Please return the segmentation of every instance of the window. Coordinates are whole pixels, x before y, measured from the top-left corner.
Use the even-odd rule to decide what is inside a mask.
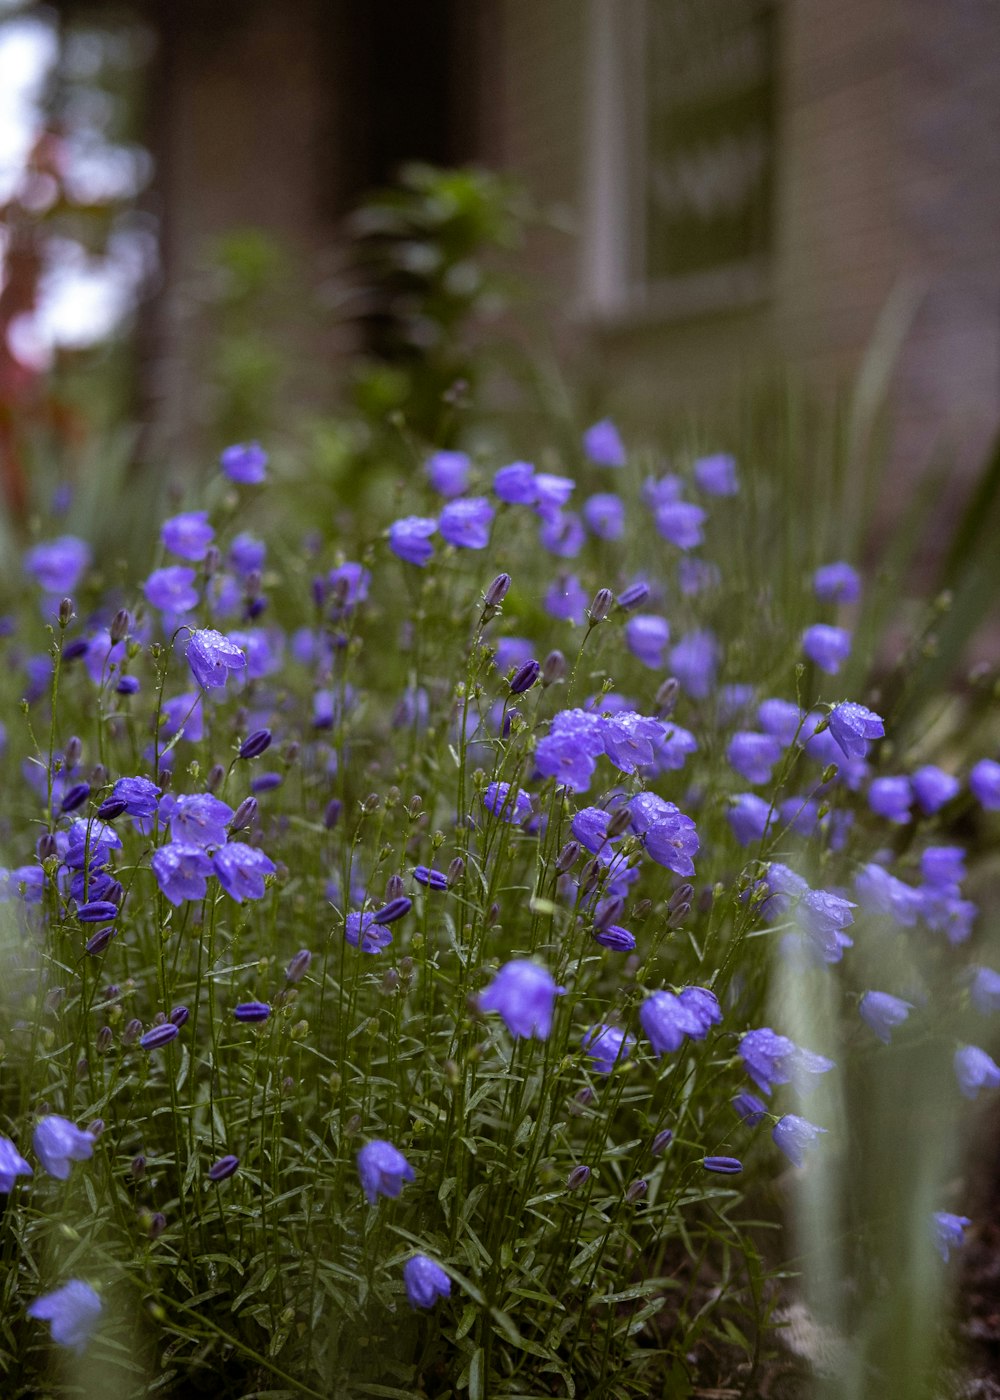
[[[776,15],[773,0],[591,0],[591,22],[588,240],[584,272],[587,302],[601,315],[670,318],[741,306],[766,294],[773,240],[776,86]]]

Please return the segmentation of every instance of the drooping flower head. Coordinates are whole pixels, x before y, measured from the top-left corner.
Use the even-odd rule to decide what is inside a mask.
[[[626,1061],[635,1045],[635,1037],[624,1032],[619,1028],[602,1024],[593,1027],[584,1034],[581,1042],[596,1071],[601,1074],[610,1074],[612,1070]]]
[[[431,1309],[439,1299],[450,1297],[451,1280],[441,1267],[424,1254],[418,1254],[411,1257],[404,1266],[403,1273],[408,1300],[412,1308]]]
[[[261,484],[265,481],[268,455],[257,441],[229,446],[220,455],[220,464],[225,475],[235,483],[255,485]]]
[[[187,646],[186,657],[196,683],[204,690],[224,687],[231,673],[246,670],[247,658],[245,652],[225,635],[213,629],[201,629],[192,632]]]
[[[772,1140],[796,1167],[803,1166],[805,1151],[815,1143],[816,1139],[827,1130],[812,1123],[806,1119],[794,1114],[787,1114],[782,1117],[772,1130]]]
[[[586,430],[583,436],[583,447],[585,455],[594,465],[619,468],[625,465],[626,457],[624,445],[617,428],[610,419],[604,419],[594,424]]]
[[[82,1354],[99,1322],[102,1310],[101,1299],[94,1289],[81,1280],[71,1279],[62,1287],[35,1299],[26,1310],[29,1318],[50,1322],[52,1339],[58,1344]]]
[[[488,547],[494,510],[487,498],[483,497],[455,499],[442,509],[438,523],[439,532],[447,542],[455,547],[476,550]]]
[[[954,1069],[961,1093],[967,1098],[975,1100],[981,1088],[994,1088],[1000,1086],[1000,1069],[989,1055],[979,1047],[971,1045],[962,1045],[954,1054]]]
[[[7,1137],[0,1135],[0,1194],[8,1194],[14,1189],[16,1178],[20,1176],[33,1176],[33,1171],[30,1165],[20,1154],[12,1141]]]
[[[93,1133],[79,1129],[74,1123],[60,1116],[50,1114],[41,1118],[36,1125],[33,1135],[33,1147],[45,1171],[58,1180],[68,1180],[72,1163],[87,1160],[92,1157],[95,1140]]]
[[[503,965],[487,988],[478,997],[479,1010],[499,1012],[511,1036],[546,1040],[551,1030],[556,996],[564,994],[565,989],[557,985],[548,970],[536,962],[526,959],[514,959]]]
[[[36,545],[26,553],[24,560],[24,570],[49,595],[71,594],[93,558],[91,548],[85,541],[77,537],[68,535]]]
[[[732,496],[738,494],[739,488],[735,459],[731,455],[723,453],[716,453],[696,459],[693,465],[693,473],[697,487],[707,494],[718,496]]]
[[[439,494],[447,498],[459,496],[467,489],[472,464],[470,457],[465,452],[441,450],[431,454],[425,461],[424,470],[431,487]]]
[[[806,629],[802,635],[802,648],[804,655],[825,673],[833,675],[837,674],[850,654],[851,636],[845,629],[824,624],[816,624]]]
[[[905,1021],[913,1008],[912,1004],[890,994],[876,991],[868,991],[862,997],[858,1007],[860,1016],[878,1038],[886,1044],[890,1043],[892,1030]]]
[[[199,846],[172,842],[157,849],[153,854],[150,862],[160,890],[175,907],[187,900],[200,900],[205,897],[207,889],[207,878],[214,873],[212,862],[204,849]]]
[[[859,704],[852,702],[843,702],[834,707],[829,716],[829,731],[847,758],[864,758],[868,741],[884,737],[884,724],[882,718],[874,712]]]
[[[401,1151],[386,1140],[374,1140],[362,1146],[357,1155],[357,1166],[363,1191],[370,1204],[374,1204],[380,1194],[393,1199],[400,1197],[404,1182],[415,1181],[415,1172]]]
[[[932,1219],[932,1231],[934,1243],[944,1262],[948,1262],[951,1250],[961,1248],[964,1243],[964,1229],[972,1223],[970,1218],[947,1212],[934,1212]]]
[[[849,603],[857,601],[860,594],[860,576],[854,568],[845,562],[839,561],[818,568],[813,577],[813,586],[815,595],[819,601],[830,603]]]
[[[208,520],[207,510],[183,513],[165,520],[161,527],[161,540],[167,551],[193,562],[203,561],[214,538],[214,530]]]
[[[389,547],[396,556],[405,562],[424,567],[433,556],[434,550],[429,538],[437,531],[438,523],[436,518],[409,516],[396,521],[389,528]]]
[[[748,1031],[740,1041],[739,1052],[747,1072],[764,1094],[770,1094],[774,1085],[793,1081],[801,1093],[809,1086],[807,1076],[827,1072],[835,1067],[834,1062],[826,1057],[799,1047],[789,1038],[775,1033],[770,1027]]]
[[[212,858],[214,872],[226,893],[238,903],[242,903],[244,899],[262,899],[265,892],[265,876],[275,873],[276,866],[263,851],[239,842],[229,842],[216,850]]]

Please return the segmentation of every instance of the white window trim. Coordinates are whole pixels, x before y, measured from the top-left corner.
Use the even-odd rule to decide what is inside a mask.
[[[645,223],[636,210],[635,172],[645,167],[645,138],[642,52],[645,44],[646,0],[588,0],[585,91],[588,95],[583,167],[584,231],[581,248],[578,318],[609,327],[658,324],[747,309],[769,299],[772,287],[771,259],[747,260],[701,273],[651,282],[634,279],[633,269],[642,266]]]

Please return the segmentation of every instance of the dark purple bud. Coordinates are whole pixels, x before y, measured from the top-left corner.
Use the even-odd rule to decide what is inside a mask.
[[[618,920],[624,909],[624,900],[620,897],[613,897],[601,902],[594,920],[594,927],[596,931],[605,931]]]
[[[642,582],[637,582],[625,589],[617,598],[617,605],[624,610],[630,610],[644,603],[649,595],[649,586]]]
[[[103,1133],[105,1129],[105,1120],[99,1117],[93,1120],[89,1123],[86,1131],[90,1132],[95,1138],[99,1138]]]
[[[541,680],[543,687],[547,687],[564,679],[567,673],[567,665],[565,657],[561,651],[554,649],[546,657],[542,665]]]
[[[382,983],[383,991],[390,993],[394,992],[398,989],[400,982],[400,976],[398,972],[395,968],[388,968],[383,976]]]
[[[212,544],[207,547],[203,563],[204,570],[206,578],[211,578],[218,572],[222,562],[222,557],[219,549],[216,545]]]
[[[711,1156],[703,1159],[702,1164],[703,1168],[711,1172],[722,1174],[739,1174],[742,1170],[742,1162],[738,1159],[721,1156]]]
[[[582,872],[580,887],[581,893],[585,896],[593,892],[600,883],[605,871],[599,860],[595,858],[586,864]]]
[[[464,859],[460,856],[455,856],[449,864],[446,876],[446,882],[448,887],[453,887],[461,881],[464,875],[465,869],[465,864]]]
[[[235,833],[251,827],[257,818],[258,810],[257,798],[251,795],[247,797],[239,804],[229,825],[230,832]]]
[[[115,689],[118,694],[125,695],[129,695],[136,694],[140,688],[140,683],[136,677],[126,675],[121,677],[116,684]]]
[[[668,910],[672,912],[677,909],[680,905],[685,904],[689,906],[694,894],[694,887],[689,883],[685,882],[678,886],[671,896],[667,906]]]
[[[671,1129],[666,1128],[657,1133],[652,1142],[652,1152],[654,1156],[660,1156],[673,1140],[673,1133]]]
[[[142,1032],[142,1022],[136,1018],[133,1018],[127,1022],[122,1035],[123,1044],[131,1045],[138,1039]]]
[[[36,851],[39,861],[44,862],[57,854],[57,847],[55,835],[49,832],[44,832],[38,839],[36,846]]]
[[[85,944],[85,950],[90,955],[96,955],[102,953],[116,933],[115,925],[108,925],[95,933]]]
[[[82,742],[78,736],[71,736],[66,745],[65,750],[65,762],[67,769],[72,769],[80,761],[82,754]]]
[[[161,1212],[157,1211],[150,1215],[147,1229],[148,1237],[152,1240],[156,1240],[163,1233],[166,1228],[167,1222],[166,1216]]]
[[[405,894],[405,882],[402,877],[397,872],[388,877],[385,889],[385,900],[389,903],[399,898]]]
[[[646,1180],[641,1178],[633,1181],[626,1190],[625,1197],[626,1202],[631,1204],[645,1196],[648,1189],[648,1184]]]
[[[505,739],[509,737],[514,719],[520,719],[522,716],[520,710],[515,707],[512,707],[504,713],[502,726],[501,737]]]
[[[269,771],[260,774],[252,780],[251,787],[254,794],[272,791],[282,786],[284,779],[284,775],[275,771]]]
[[[373,915],[375,922],[385,925],[396,921],[405,916],[411,910],[412,902],[407,896],[400,896],[392,899]]]
[[[595,625],[605,620],[609,613],[615,597],[609,588],[601,587],[594,596],[588,614],[591,625]]]
[[[77,919],[83,923],[95,923],[113,919],[117,916],[118,910],[117,905],[109,900],[100,900],[83,904],[77,908]]]
[[[672,929],[682,926],[690,912],[691,907],[689,903],[681,902],[671,912],[668,919],[668,926]]]
[[[205,781],[206,787],[210,793],[214,793],[221,785],[225,778],[225,769],[221,764],[215,763],[208,771]]]
[[[178,1036],[179,1032],[178,1027],[171,1022],[167,1021],[157,1025],[140,1037],[139,1042],[140,1047],[147,1050],[153,1050],[168,1044]]]
[[[66,814],[77,810],[89,798],[91,788],[87,782],[81,782],[72,785],[66,792],[61,803],[61,813]]]
[[[516,695],[523,694],[533,686],[539,678],[541,667],[537,660],[531,659],[520,666],[510,682],[510,693]]]
[[[581,1164],[572,1169],[568,1177],[566,1185],[568,1190],[574,1191],[580,1188],[590,1179],[591,1173],[591,1169],[586,1164]]]
[[[305,975],[309,967],[312,956],[311,951],[307,949],[302,949],[292,957],[286,969],[286,980],[290,983],[298,983]]]
[[[121,883],[117,880],[111,880],[104,892],[104,899],[119,908],[124,895],[124,891]]]
[[[239,748],[238,755],[240,759],[253,759],[260,755],[272,744],[272,732],[265,727],[254,731],[244,739]]]
[[[268,600],[266,596],[260,595],[249,602],[246,608],[246,616],[248,621],[253,621],[260,617],[266,610],[268,606]]]
[[[613,840],[623,834],[629,829],[632,819],[631,811],[627,805],[623,805],[613,812],[610,816],[606,830],[606,836],[608,840]]]
[[[496,609],[505,598],[511,583],[511,576],[506,573],[499,573],[494,579],[486,591],[484,598],[485,607],[489,609]]]
[[[233,1014],[235,1019],[241,1022],[256,1023],[266,1021],[271,1013],[270,1004],[254,1001],[237,1005],[234,1009]]]
[[[98,1030],[95,1041],[97,1051],[101,1054],[106,1053],[111,1047],[113,1040],[113,1033],[110,1026],[104,1025]]]
[[[602,946],[617,952],[631,952],[636,946],[635,936],[629,931],[621,926],[612,924],[606,928],[595,931],[594,936],[595,941]]]
[[[575,840],[570,840],[562,848],[555,862],[555,868],[558,874],[565,874],[572,868],[580,854],[580,844]]]
[[[413,878],[424,887],[438,891],[442,891],[448,888],[448,881],[445,874],[435,869],[419,865],[413,870]]]
[[[680,690],[680,684],[676,677],[669,677],[661,684],[656,693],[655,702],[659,717],[664,718],[668,717],[674,710]]]
[[[314,603],[317,609],[322,609],[326,599],[328,587],[326,578],[321,575],[317,575],[312,579],[311,586],[312,594]]]
[[[77,1061],[76,1069],[77,1079],[83,1079],[89,1074],[89,1060],[84,1056]]]
[[[147,1163],[145,1156],[142,1154],[137,1154],[133,1159],[130,1166],[130,1174],[135,1181],[141,1180],[145,1175]]]
[[[342,803],[338,798],[333,798],[327,805],[324,815],[324,825],[327,830],[331,830],[337,825],[342,809]]]
[[[73,608],[73,600],[69,597],[64,597],[60,602],[58,610],[58,617],[59,623],[62,628],[68,626],[74,615]]]
[[[109,633],[112,644],[117,644],[123,641],[128,635],[131,625],[131,618],[129,612],[123,608],[115,613],[109,628]]]
[[[490,906],[487,912],[486,923],[487,927],[492,927],[498,924],[500,916],[500,906],[498,902],[494,901]]]
[[[244,581],[245,587],[245,596],[249,599],[253,599],[258,596],[262,587],[262,572],[258,569],[252,569],[247,574]]]
[[[115,797],[108,797],[98,807],[96,815],[101,821],[112,821],[124,812],[127,804],[123,799]]]
[[[83,638],[75,638],[64,646],[62,653],[62,659],[65,664],[76,660],[87,654],[89,648],[89,644],[87,640]]]
[[[168,1018],[169,1022],[179,1028],[183,1026],[188,1020],[190,1016],[189,1008],[185,1005],[181,1004],[174,1007],[171,1011]]]

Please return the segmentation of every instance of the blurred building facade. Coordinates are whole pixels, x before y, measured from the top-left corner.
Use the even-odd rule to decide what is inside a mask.
[[[407,159],[474,161],[519,175],[544,205],[561,209],[576,236],[544,230],[530,240],[525,266],[560,310],[557,337],[570,355],[584,354],[612,409],[640,422],[676,406],[698,406],[785,362],[809,384],[843,383],[856,374],[872,344],[890,347],[897,458],[914,463],[941,446],[970,468],[981,460],[1000,421],[1000,5],[988,0],[559,0],[300,0],[287,4],[147,0],[144,12],[158,39],[151,142],[158,169],[155,198],[162,219],[164,288],[153,344],[159,411],[167,425],[180,423],[198,398],[191,347],[201,330],[184,288],[208,240],[239,224],[267,229],[335,275],[342,218],[358,196]],[[347,321],[323,350],[335,357],[355,346]]]

